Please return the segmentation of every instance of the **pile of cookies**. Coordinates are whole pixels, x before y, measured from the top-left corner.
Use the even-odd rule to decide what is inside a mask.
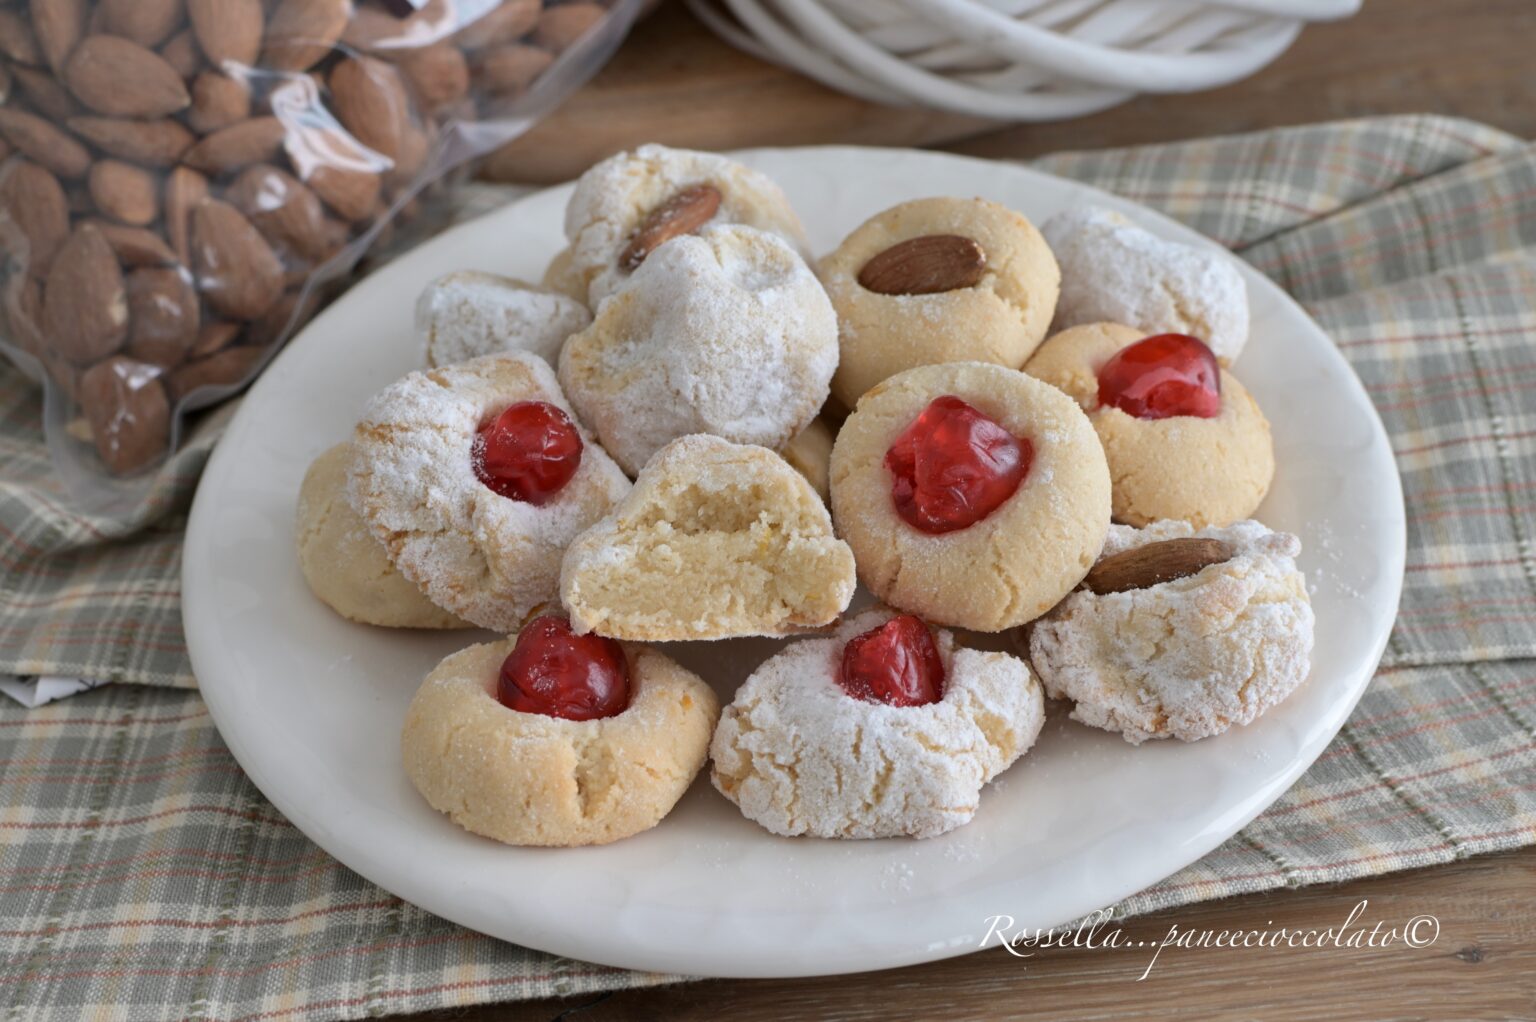
[[[1105,209],[1071,209],[1037,230],[1023,215],[984,199],[932,198],[905,203],[872,217],[817,263],[784,193],[762,174],[717,155],[647,146],[600,163],[579,180],[566,213],[567,246],[537,285],[476,271],[455,272],[430,284],[416,311],[427,365],[374,396],[349,439],[314,462],[299,494],[299,559],[314,594],[350,620],[387,627],[488,628],[511,637],[450,655],[427,677],[408,712],[401,744],[406,773],[430,804],[470,831],[514,844],[560,846],[614,841],[659,824],[708,762],[715,789],[773,834],[848,838],[940,835],[972,819],[983,787],[1035,744],[1050,698],[1070,701],[1072,718],[1138,743],[1153,737],[1194,741],[1252,721],[1295,689],[1308,674],[1314,624],[1296,539],[1251,520],[1275,473],[1268,421],[1230,369],[1249,334],[1245,284],[1227,257],[1161,240]],[[665,642],[804,634],[761,663],[722,711],[714,689],[666,655]],[[977,649],[979,633],[1009,633],[1021,655]],[[849,614],[858,582],[879,602]]]

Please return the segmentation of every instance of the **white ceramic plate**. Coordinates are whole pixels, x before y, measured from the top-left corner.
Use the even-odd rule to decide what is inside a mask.
[[[1236,369],[1272,418],[1279,471],[1260,518],[1303,537],[1318,619],[1314,674],[1289,700],[1253,725],[1198,744],[1150,743],[1140,748],[1053,715],[1035,749],[988,788],[973,823],[939,839],[850,842],[777,838],[748,822],[702,778],[655,830],[605,848],[517,850],[467,834],[425,805],[403,776],[396,742],[407,705],[420,680],[440,658],[479,636],[394,632],[349,624],[325,609],[305,588],[294,555],[293,514],[298,483],[312,457],[347,435],[367,396],[422,363],[422,345],[412,332],[412,302],[427,280],[469,266],[536,280],[559,246],[567,187],[543,192],[441,236],[362,281],[298,337],[251,390],[207,467],[188,529],[184,575],[186,629],[194,665],[214,718],[240,764],[271,801],[307,835],[350,868],[405,899],[481,932],[540,949],[616,966],[720,976],[812,975],[904,965],[969,952],[984,938],[987,916],[1009,914],[1023,927],[1057,925],[1121,899],[1198,859],[1270,804],[1320,753],[1353,708],[1379,660],[1397,607],[1404,562],[1404,517],[1399,480],[1384,431],[1358,380],[1322,331],[1277,287],[1243,265],[1253,308],[1253,338]],[[1110,205],[1169,239],[1211,244],[1159,215],[1085,187],[1008,165],[912,151],[811,147],[751,152],[742,157],[783,184],[822,252],[868,216],[901,200],[937,194],[982,195],[1021,210],[1038,222],[1074,203]],[[682,648],[679,657],[729,694],[776,643],[746,640]]]

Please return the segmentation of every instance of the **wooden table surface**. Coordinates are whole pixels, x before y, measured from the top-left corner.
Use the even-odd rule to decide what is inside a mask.
[[[1357,901],[1368,900],[1367,919],[1401,923],[1422,913],[1437,916],[1441,934],[1424,949],[1198,949],[1165,951],[1150,979],[1138,981],[1149,953],[1142,950],[1047,949],[1027,961],[996,949],[938,963],[878,973],[793,981],[707,981],[666,988],[417,1016],[478,1022],[760,1019],[1145,1019],[1176,1012],[1188,1018],[1330,1019],[1536,1019],[1536,847],[1425,870],[1201,904],[1131,920],[1125,927],[1129,939],[1159,941],[1173,924],[1183,929],[1320,928],[1341,924]],[[1006,127],[925,111],[886,109],[837,95],[806,79],[738,53],[715,40],[675,3],[640,26],[611,65],[551,119],[490,162],[493,176],[526,181],[562,181],[609,152],[646,141],[710,148],[838,142],[929,146],[991,157],[1024,157],[1060,149],[1135,144],[1382,113],[1428,111],[1469,117],[1529,137],[1536,136],[1536,73],[1531,69],[1536,7],[1530,0],[1367,0],[1363,13],[1349,22],[1310,27],[1282,60],[1245,82],[1201,95],[1144,98],[1090,118],[1056,124]]]

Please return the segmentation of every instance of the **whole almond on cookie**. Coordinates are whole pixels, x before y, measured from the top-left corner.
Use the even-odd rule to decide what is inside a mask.
[[[81,374],[79,382],[79,401],[90,424],[93,440],[99,455],[112,474],[127,475],[144,468],[164,453],[169,439],[170,405],[160,379],[160,368],[123,356],[117,356],[100,362]]]
[[[68,236],[70,230],[68,200],[62,187],[53,175],[37,164],[23,160],[15,162],[0,181],[0,208],[28,241],[27,271],[38,279],[45,279],[55,254]]]
[[[169,118],[149,121],[91,116],[82,116],[69,119],[68,128],[79,136],[109,155],[154,168],[167,168],[175,165],[194,142],[194,136],[180,123]]]
[[[211,70],[205,70],[198,75],[191,86],[192,104],[187,113],[187,121],[199,133],[207,134],[231,126],[247,119],[251,111],[251,92],[244,82]]]
[[[916,295],[937,293],[973,286],[981,280],[986,270],[986,256],[980,245],[972,239],[956,235],[928,235],[908,239],[891,246],[871,258],[860,271],[857,282],[868,290],[885,295]]]
[[[1208,566],[1225,562],[1234,555],[1231,545],[1221,540],[1197,537],[1186,537],[1160,541],[1122,551],[1099,560],[1085,578],[1084,585],[1095,594],[1102,595],[1141,589],[1193,575]]]
[[[352,11],[352,0],[280,0],[267,25],[265,43],[261,58],[263,64],[274,69],[286,71],[304,71],[328,55],[345,30]]]
[[[115,254],[98,229],[88,224],[75,229],[56,253],[48,274],[43,294],[43,324],[51,345],[71,361],[84,366],[114,353],[126,338],[128,329],[128,312],[124,280]]]
[[[108,116],[149,119],[167,116],[185,109],[191,100],[179,73],[157,53],[127,39],[106,35],[97,35],[84,39],[69,57],[64,73],[66,83],[79,101],[94,111]]]
[[[62,71],[66,61],[84,33],[86,18],[85,0],[30,0],[31,23],[40,49],[46,62],[56,73]]]
[[[362,144],[393,161],[400,155],[403,132],[409,127],[409,102],[398,70],[384,61],[369,57],[348,57],[340,60],[330,72],[329,81],[336,118]]]
[[[631,271],[638,267],[652,251],[673,238],[692,233],[709,221],[718,210],[723,197],[718,189],[708,183],[686,187],[651,211],[635,232],[619,258],[619,265]]]
[[[156,220],[159,214],[159,182],[157,176],[142,168],[122,161],[108,159],[99,161],[92,166],[88,180],[89,191],[97,209],[108,217],[130,226],[146,226]]]
[[[264,9],[260,0],[187,0],[187,10],[197,44],[211,65],[217,70],[226,71],[232,66],[250,67],[255,65],[260,57],[265,25]]]
[[[214,312],[232,319],[253,320],[266,312],[283,292],[283,265],[263,237],[239,211],[227,203],[212,199],[205,199],[192,210],[191,221],[192,264],[198,289]]]
[[[269,161],[281,151],[287,133],[282,122],[275,117],[267,116],[244,121],[205,136],[183,155],[183,162],[188,166],[214,176],[234,172],[252,164]]]
[[[85,174],[91,163],[90,154],[78,141],[43,118],[16,109],[0,108],[0,134],[18,150],[59,177],[69,179],[78,178]]]

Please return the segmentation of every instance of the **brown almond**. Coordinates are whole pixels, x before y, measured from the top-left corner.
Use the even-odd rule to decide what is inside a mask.
[[[183,163],[211,175],[231,173],[253,164],[269,161],[281,151],[286,134],[284,126],[275,116],[253,118],[205,136],[183,155]]]
[[[159,183],[156,176],[143,168],[125,162],[109,159],[98,161],[91,169],[88,180],[90,194],[97,209],[108,217],[130,226],[147,226],[159,217]]]
[[[48,346],[43,330],[42,286],[38,279],[22,278],[2,288],[4,316],[0,316],[0,326],[8,331],[10,339],[47,366],[50,361],[69,364]]]
[[[92,224],[103,235],[121,264],[126,267],[163,266],[178,263],[176,255],[160,235],[149,229],[134,227],[99,219],[91,219],[83,222]]]
[[[540,20],[541,0],[505,0],[497,5],[483,5],[489,9],[456,33],[453,41],[464,50],[472,51],[514,42],[534,29]]]
[[[153,119],[179,112],[190,104],[190,97],[178,71],[155,52],[127,39],[108,35],[87,37],[76,47],[65,68],[65,80],[73,94],[85,105],[100,114],[118,117]]]
[[[437,111],[457,103],[467,95],[470,84],[470,71],[463,53],[456,47],[444,42],[401,53],[397,63],[415,89],[424,107],[430,111]]]
[[[356,8],[340,40],[346,47],[367,52],[377,51],[404,54],[411,48],[423,46],[445,39],[453,33],[463,15],[459,0],[411,0],[412,9],[402,11],[397,3],[395,10],[386,9],[386,5],[365,4]]]
[[[114,157],[154,168],[167,168],[175,165],[194,142],[194,136],[177,121],[169,119],[146,121],[88,116],[71,118],[67,123],[71,130],[97,148]]]
[[[45,331],[56,349],[73,362],[83,365],[97,361],[115,352],[127,336],[128,314],[124,282],[116,255],[98,230],[87,224],[74,230],[55,255],[44,289],[43,319]]]
[[[91,163],[89,152],[78,141],[45,119],[16,109],[0,108],[0,134],[18,150],[61,178],[71,179],[78,178],[85,174]]]
[[[545,9],[540,15],[532,38],[537,44],[558,53],[572,46],[606,17],[607,9],[595,3],[570,3]]]
[[[685,188],[654,209],[641,224],[620,256],[619,263],[626,270],[633,271],[658,247],[673,238],[696,231],[715,215],[722,200],[721,192],[710,184],[700,184]]]
[[[284,269],[281,262],[255,227],[233,206],[219,200],[205,199],[192,212],[191,223],[192,245],[192,265],[198,290],[216,313],[232,319],[253,320],[265,313],[282,294]]]
[[[174,68],[184,81],[189,80],[197,73],[202,64],[202,57],[192,30],[189,28],[175,34],[158,50],[159,55]]]
[[[391,198],[396,191],[411,183],[425,165],[432,152],[434,135],[429,131],[410,123],[402,134],[399,152],[395,159],[393,168],[384,175],[384,186],[390,190]]]
[[[114,475],[130,475],[148,466],[165,453],[170,433],[170,404],[160,378],[161,368],[123,356],[117,356],[96,364],[81,374],[79,382],[79,401],[91,427],[92,438],[103,463]]]
[[[228,70],[232,65],[255,67],[260,56],[263,39],[265,17],[261,0],[186,0],[189,18],[198,45],[210,64],[217,70]]]
[[[9,99],[13,88],[13,74],[8,65],[0,62],[0,106],[4,106]]]
[[[243,324],[234,321],[222,320],[216,320],[203,323],[199,330],[197,338],[188,354],[189,359],[196,360],[215,353],[233,344],[243,330]]]
[[[15,87],[36,112],[53,121],[61,121],[80,113],[80,107],[68,90],[51,72],[43,69],[18,66],[14,69]]]
[[[399,156],[404,132],[410,127],[409,106],[404,85],[397,69],[381,60],[369,57],[345,57],[332,68],[329,78],[335,115],[344,127],[362,144],[393,161]]]
[[[158,47],[180,26],[185,14],[184,0],[101,0],[96,13],[101,17],[103,30],[129,39],[145,47]]]
[[[339,165],[321,164],[312,168],[305,181],[326,205],[344,219],[353,222],[362,221],[380,212],[381,179],[378,174]]]
[[[328,254],[329,239],[325,224],[325,212],[319,199],[308,187],[284,171],[272,165],[262,164],[246,169],[227,190],[225,198],[244,214],[276,249],[290,251],[310,263],[318,262]]]
[[[22,160],[13,165],[0,182],[0,208],[28,241],[27,269],[30,274],[40,280],[46,278],[55,254],[70,232],[68,201],[63,188],[52,174],[37,164]]]
[[[329,207],[345,220],[356,222],[378,213],[382,184],[380,174],[360,168],[372,166],[387,167],[388,163],[344,131],[316,127],[290,133],[285,142],[290,164],[299,169],[299,176]]]
[[[166,179],[163,202],[165,225],[167,237],[180,262],[187,265],[191,264],[191,213],[208,197],[209,189],[207,177],[188,167],[180,166],[173,169]]]
[[[136,359],[169,368],[183,361],[197,340],[199,333],[199,302],[189,274],[184,267],[138,268],[126,276],[126,290],[130,315],[130,331],[125,352]]]
[[[261,362],[267,350],[262,347],[242,344],[225,348],[210,356],[183,364],[168,375],[166,384],[173,406],[202,407],[215,401],[225,392],[222,388],[231,388],[243,383]],[[209,388],[221,388],[211,393],[197,394]]]
[[[15,64],[29,66],[38,66],[44,62],[42,52],[32,27],[25,18],[17,12],[0,8],[0,54]]]
[[[251,110],[251,95],[246,83],[208,69],[199,74],[193,82],[191,90],[192,102],[187,114],[187,121],[199,134],[208,134],[231,126],[249,118]]]
[[[284,71],[305,71],[328,55],[345,30],[352,11],[352,0],[280,0],[267,25],[265,42],[261,58],[263,64],[273,69]]]
[[[1208,566],[1225,562],[1233,556],[1234,550],[1227,542],[1210,538],[1186,537],[1155,542],[1123,551],[1099,560],[1084,579],[1085,586],[1095,594],[1101,595],[1142,589],[1193,575]]]
[[[974,286],[985,275],[987,254],[975,240],[957,235],[926,235],[905,240],[889,247],[867,261],[858,276],[858,283],[868,290],[885,295],[916,295],[937,293]]]
[[[86,19],[86,0],[30,0],[32,26],[44,59],[55,72],[61,72],[68,58],[84,34]]]
[[[554,55],[541,47],[513,44],[488,50],[481,54],[477,63],[479,80],[489,92],[500,94],[514,94],[522,92],[554,62]]]

